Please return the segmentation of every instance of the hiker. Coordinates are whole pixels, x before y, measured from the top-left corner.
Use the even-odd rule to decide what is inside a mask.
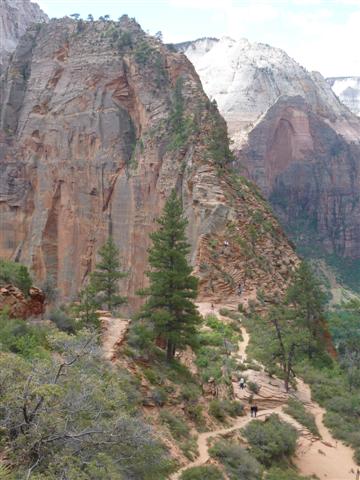
[[[211,310],[214,311],[214,305],[215,304],[211,303]]]
[[[252,405],[250,409],[251,415],[252,418],[256,418],[258,410],[258,409],[257,405]]]
[[[240,297],[243,292],[243,288],[241,283],[239,283],[238,288],[238,294]]]
[[[239,383],[240,389],[244,389],[245,387],[245,379],[242,377],[241,376]]]
[[[226,240],[225,239],[223,243],[224,247],[228,247],[229,246],[229,242]]]
[[[360,480],[360,470],[358,469],[357,468],[356,476],[356,480]]]

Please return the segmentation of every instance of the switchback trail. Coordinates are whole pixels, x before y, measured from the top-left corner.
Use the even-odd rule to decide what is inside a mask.
[[[257,384],[261,378],[260,385],[263,390],[255,399],[260,408],[258,418],[263,421],[270,415],[274,413],[278,414],[280,418],[294,426],[298,430],[299,438],[297,448],[293,461],[302,475],[310,476],[315,475],[321,480],[355,480],[357,467],[353,459],[353,450],[341,442],[335,440],[322,421],[325,411],[317,403],[312,401],[310,389],[302,380],[298,381],[297,391],[291,393],[302,401],[306,407],[314,416],[321,438],[318,438],[293,418],[287,414],[283,410],[289,396],[284,390],[280,381],[269,380],[264,373],[256,378]],[[248,416],[238,417],[231,426],[199,434],[197,441],[199,455],[194,461],[184,466],[171,476],[171,480],[178,480],[184,470],[206,464],[210,459],[208,442],[211,438],[220,437],[244,427],[251,421],[252,417]],[[220,317],[219,309],[224,308],[236,310],[236,304],[215,305],[213,309],[210,303],[198,303],[199,312],[204,316],[208,314],[215,314]],[[246,361],[246,351],[250,338],[245,328],[242,326],[242,333],[243,341],[239,343],[239,348],[237,354],[242,360],[242,362]],[[239,389],[237,382],[233,382],[234,392],[237,398],[244,401],[249,393]],[[257,372],[249,370],[255,377]]]

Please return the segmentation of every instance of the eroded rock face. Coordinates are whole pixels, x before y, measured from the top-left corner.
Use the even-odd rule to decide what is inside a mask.
[[[272,205],[284,226],[298,245],[311,248],[314,254],[317,247],[321,253],[335,254],[341,257],[360,258],[360,210],[359,206],[360,122],[337,98],[324,78],[316,72],[309,73],[281,50],[262,44],[251,43],[244,39],[237,41],[227,38],[218,41],[200,40],[181,48],[194,64],[210,97],[215,99],[228,124],[239,171],[258,184],[262,192]]]
[[[11,285],[0,286],[0,311],[7,311],[11,318],[16,318],[27,319],[31,317],[36,317],[43,314],[45,311],[45,297],[42,291],[35,287],[30,288],[28,298],[23,294],[20,289]]]
[[[9,56],[15,49],[21,36],[25,33],[26,29],[33,23],[48,21],[47,15],[41,10],[37,4],[32,2],[29,0],[0,0],[0,74],[2,69],[7,62]]]
[[[216,268],[214,257],[206,262],[201,260],[211,241],[222,238],[230,226],[236,233],[249,222],[249,213],[263,208],[275,227],[253,239],[254,243],[265,242],[270,252],[278,243],[294,261],[281,271],[279,261],[272,258],[252,276],[261,275],[262,281],[283,288],[296,261],[291,247],[256,191],[244,184],[233,182],[217,165],[225,162],[229,154],[224,121],[206,97],[193,67],[184,55],[171,51],[156,40],[146,35],[135,22],[123,17],[120,23],[106,22],[77,22],[67,19],[53,21],[39,29],[30,29],[19,45],[3,80],[1,93],[0,180],[0,213],[2,220],[0,255],[29,264],[37,281],[51,277],[59,289],[63,300],[73,298],[94,266],[97,251],[111,233],[119,247],[124,268],[130,273],[123,284],[123,293],[128,295],[132,306],[139,302],[133,293],[144,286],[149,233],[156,227],[154,219],[160,214],[166,198],[174,187],[181,194],[189,224],[189,237],[192,247],[191,259],[200,275],[202,295],[215,294],[214,283],[218,278],[217,296],[222,294],[221,288],[230,288],[229,293],[236,293],[236,282],[229,273]],[[242,247],[238,242],[225,263],[240,261]],[[245,257],[236,267],[241,277],[246,261]],[[175,106],[181,102],[182,120],[176,115]],[[20,75],[24,68],[28,75]]]
[[[270,201],[282,222],[300,245],[325,248],[327,252],[347,257],[360,258],[360,145],[348,142],[317,115],[302,97],[281,97],[249,134],[248,145],[238,152],[239,162],[246,166],[248,176],[257,183]]]

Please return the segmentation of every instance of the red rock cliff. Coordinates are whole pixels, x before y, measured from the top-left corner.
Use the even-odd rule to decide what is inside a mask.
[[[149,232],[154,229],[154,220],[160,213],[167,195],[175,187],[182,196],[189,222],[189,236],[192,246],[192,261],[201,278],[202,294],[222,295],[222,289],[235,294],[237,281],[259,280],[259,286],[270,284],[282,289],[297,258],[265,204],[253,187],[220,171],[216,164],[224,163],[229,153],[224,122],[203,92],[198,76],[184,55],[171,51],[154,39],[146,35],[135,22],[124,16],[120,22],[76,22],[68,19],[58,20],[29,31],[19,45],[3,79],[1,92],[0,171],[0,208],[1,222],[0,255],[19,260],[29,265],[38,281],[52,277],[65,300],[73,297],[93,267],[98,248],[111,233],[120,249],[124,267],[130,272],[123,286],[134,305],[134,292],[144,285]],[[226,253],[216,252],[209,246],[231,237],[231,247]],[[263,261],[250,266],[249,247],[263,253]],[[178,128],[176,105],[181,101],[182,128]],[[256,211],[261,211],[261,219],[256,217]],[[175,96],[181,85],[181,95]],[[242,235],[248,239],[241,244]]]

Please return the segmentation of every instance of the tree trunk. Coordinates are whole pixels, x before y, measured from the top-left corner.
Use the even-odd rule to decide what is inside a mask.
[[[175,346],[172,342],[168,340],[167,342],[167,346],[166,357],[167,362],[169,362],[174,358],[175,352]]]

